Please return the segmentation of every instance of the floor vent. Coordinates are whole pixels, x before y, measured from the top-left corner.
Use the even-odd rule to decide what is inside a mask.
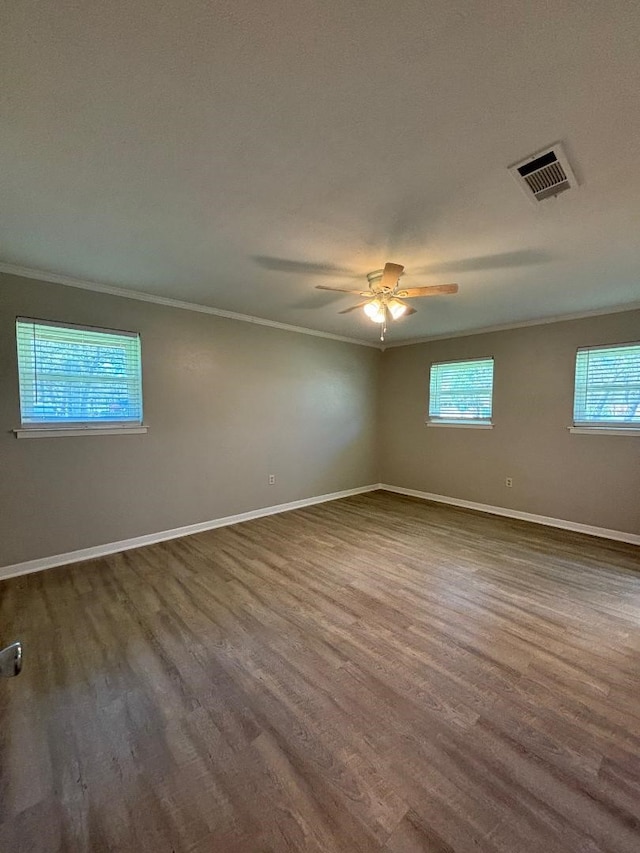
[[[577,181],[560,142],[529,157],[524,160],[510,166],[509,170],[529,200],[536,203],[557,195],[577,185]]]

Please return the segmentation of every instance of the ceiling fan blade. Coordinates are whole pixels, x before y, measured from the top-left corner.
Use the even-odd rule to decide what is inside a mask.
[[[368,299],[367,301],[359,303],[343,310],[342,310],[337,313],[344,314],[349,313],[353,311],[361,308],[365,305],[368,304]]]
[[[419,287],[400,290],[396,295],[400,298],[408,298],[428,296],[435,296],[445,294],[454,294],[458,292],[458,284],[444,284],[439,285]]]
[[[367,291],[364,292],[360,290],[353,290],[333,287],[329,286],[321,285],[316,285],[316,289],[324,290],[328,291],[344,293],[353,294],[364,296],[370,295]]]
[[[385,265],[382,278],[379,286],[381,289],[388,288],[392,290],[396,285],[400,276],[404,270],[404,266],[398,264],[387,262]]]
[[[409,315],[417,313],[417,309],[414,308],[410,306],[407,306],[407,310],[405,312],[403,316],[409,316]]]

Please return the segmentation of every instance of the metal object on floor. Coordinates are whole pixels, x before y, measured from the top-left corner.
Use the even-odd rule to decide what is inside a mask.
[[[0,676],[5,677],[13,677],[20,674],[22,667],[22,644],[18,641],[8,646],[0,651]]]

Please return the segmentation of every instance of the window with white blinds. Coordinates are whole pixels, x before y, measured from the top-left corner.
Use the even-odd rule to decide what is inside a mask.
[[[16,325],[22,427],[86,425],[132,426],[142,424],[141,350],[139,334],[77,326],[18,317]]]
[[[578,349],[576,360],[574,406],[574,426],[614,426],[618,428],[640,428],[640,343],[584,348]]]
[[[432,364],[430,374],[429,413],[429,421],[433,422],[487,425],[491,423],[492,411],[493,376],[494,358],[473,359],[475,360],[436,363]]]

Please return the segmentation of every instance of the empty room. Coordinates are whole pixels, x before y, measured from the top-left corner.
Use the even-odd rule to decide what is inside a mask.
[[[404,0],[400,2],[249,0],[4,2],[0,17],[0,853],[638,853],[640,849],[640,139],[640,6],[637,2]]]

